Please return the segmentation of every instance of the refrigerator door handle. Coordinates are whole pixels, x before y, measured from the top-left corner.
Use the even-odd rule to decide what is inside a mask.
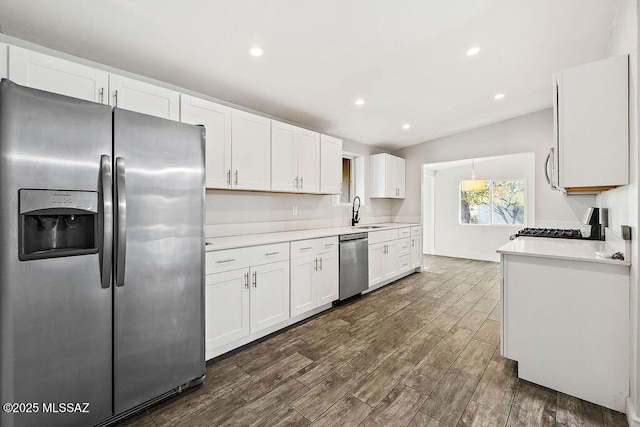
[[[102,155],[100,161],[102,188],[102,198],[103,202],[102,217],[103,223],[101,273],[101,287],[105,289],[110,287],[111,272],[112,268],[113,232],[113,210],[112,187],[111,160],[108,155]]]
[[[126,242],[126,211],[127,207],[126,198],[125,171],[124,157],[116,157],[116,196],[117,212],[116,259],[116,286],[121,287],[125,285]]]

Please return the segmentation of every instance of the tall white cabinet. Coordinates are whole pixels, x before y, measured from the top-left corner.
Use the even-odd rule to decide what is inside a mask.
[[[371,188],[370,197],[375,198],[405,198],[405,159],[383,153],[370,156],[370,178]]]
[[[312,131],[284,123],[271,120],[271,191],[277,191],[315,193],[320,192],[320,134]]]
[[[550,184],[567,192],[589,192],[606,190],[612,187],[629,184],[629,156],[628,95],[629,91],[628,64],[628,55],[623,55],[605,59],[558,72],[554,77],[555,146],[548,159],[546,173]]]
[[[5,43],[0,43],[0,78],[7,78],[8,76],[8,45],[4,44]]]
[[[17,84],[98,103],[109,104],[109,73],[98,69],[15,46],[9,46],[8,78]]]

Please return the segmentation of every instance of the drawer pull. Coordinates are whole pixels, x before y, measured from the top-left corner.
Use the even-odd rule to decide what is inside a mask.
[[[265,256],[270,256],[279,254],[281,252],[276,251],[276,252],[265,253]]]
[[[330,247],[336,245],[333,243],[329,243],[325,244],[325,247]]]
[[[300,250],[308,250],[313,248],[311,247],[304,247],[300,248]]]
[[[234,259],[223,259],[225,260],[220,260],[216,261],[216,263],[220,264],[222,263],[233,262],[236,260]]]

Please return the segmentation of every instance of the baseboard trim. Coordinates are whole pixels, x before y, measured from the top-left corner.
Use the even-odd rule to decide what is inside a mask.
[[[629,427],[640,427],[640,418],[637,416],[631,397],[626,398],[626,416]]]

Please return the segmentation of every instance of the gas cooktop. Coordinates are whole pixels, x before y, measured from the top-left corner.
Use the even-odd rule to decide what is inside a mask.
[[[586,239],[582,235],[581,231],[577,229],[563,229],[541,228],[524,228],[516,233],[516,237],[520,236],[533,237],[563,238],[574,239]]]

